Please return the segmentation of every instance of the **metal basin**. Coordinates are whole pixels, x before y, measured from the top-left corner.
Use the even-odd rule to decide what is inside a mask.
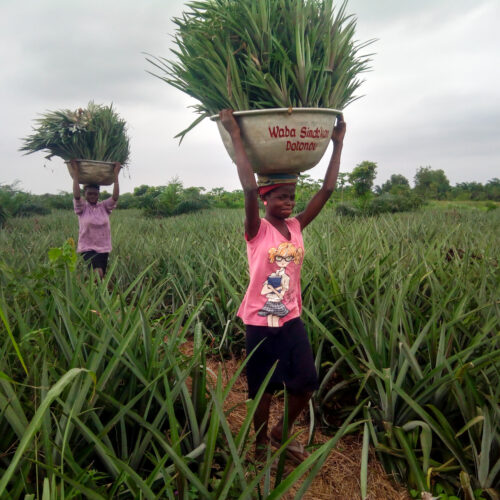
[[[75,161],[78,163],[79,175],[79,182],[83,184],[110,185],[114,183],[114,162],[107,162],[79,159]],[[74,171],[73,167],[69,161],[66,161],[67,168],[72,178],[74,177]]]
[[[320,108],[274,108],[261,110],[235,111],[233,114],[240,126],[243,143],[254,172],[260,174],[283,173],[299,173],[312,168],[319,163],[328,146],[335,123],[336,117],[341,111],[332,109]],[[225,147],[232,160],[236,159],[230,136],[221,123],[218,115],[214,115],[209,118],[216,122]]]

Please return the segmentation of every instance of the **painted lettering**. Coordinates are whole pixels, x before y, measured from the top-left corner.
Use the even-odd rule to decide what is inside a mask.
[[[323,139],[328,137],[329,135],[329,131],[330,130],[317,127],[314,129],[312,129],[306,126],[303,126],[300,131],[300,138],[306,138]]]
[[[279,126],[275,126],[273,127],[268,127],[269,134],[271,138],[297,137],[296,136],[296,129],[294,128],[288,128],[286,125],[284,128]]]
[[[311,142],[295,141],[287,141],[286,147],[286,151],[315,151],[317,147],[317,143],[312,141]]]

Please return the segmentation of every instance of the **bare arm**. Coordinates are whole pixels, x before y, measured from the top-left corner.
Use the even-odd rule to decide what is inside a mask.
[[[258,188],[253,171],[242,142],[240,129],[231,111],[226,109],[220,112],[220,116],[221,122],[230,135],[235,153],[235,161],[240,182],[243,188],[245,203],[245,231],[248,238],[251,239],[257,234],[260,226],[260,221],[258,201]]]
[[[112,197],[115,202],[118,201],[119,195],[119,183],[118,178],[119,172],[121,168],[121,164],[119,162],[115,162],[114,167],[114,183]]]
[[[333,151],[325,176],[322,186],[309,202],[304,211],[297,215],[297,217],[303,230],[320,212],[332,194],[336,186],[339,169],[344,136],[346,131],[346,125],[341,114],[337,119],[337,123],[332,132]]]
[[[81,196],[81,193],[79,181],[79,174],[78,165],[76,161],[75,160],[71,160],[70,162],[73,168],[73,195],[75,200],[80,200]]]

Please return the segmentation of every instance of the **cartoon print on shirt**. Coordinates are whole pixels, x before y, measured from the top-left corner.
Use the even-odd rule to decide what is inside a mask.
[[[269,275],[264,283],[261,291],[261,295],[265,295],[267,300],[263,307],[258,313],[259,316],[267,316],[268,327],[279,327],[279,319],[284,317],[290,312],[287,307],[283,304],[283,299],[285,295],[289,290],[290,282],[290,277],[285,272],[287,267],[292,261],[296,264],[299,264],[303,256],[303,249],[295,247],[292,242],[283,242],[277,248],[271,248],[268,253],[270,263],[277,263],[278,269]]]

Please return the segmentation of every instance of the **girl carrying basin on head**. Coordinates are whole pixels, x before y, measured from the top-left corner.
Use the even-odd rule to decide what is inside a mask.
[[[246,352],[250,353],[258,346],[246,365],[249,397],[254,398],[272,366],[278,363],[254,415],[254,425],[256,433],[256,457],[258,461],[265,458],[268,444],[280,447],[284,431],[284,417],[268,432],[269,410],[273,392],[285,388],[288,394],[288,428],[286,434],[290,434],[294,422],[308,403],[313,391],[319,387],[311,346],[300,315],[302,306],[300,284],[300,273],[304,252],[302,231],[319,213],[335,189],[346,126],[340,114],[332,133],[333,151],[322,186],[309,202],[303,212],[291,217],[295,202],[295,191],[297,176],[282,174],[262,180],[259,186],[244,148],[238,123],[230,110],[220,111],[221,122],[230,135],[235,153],[235,161],[245,200],[245,235],[250,276],[250,282],[237,314],[246,325]],[[287,456],[297,463],[303,461],[308,455],[301,444],[294,440],[288,445]],[[259,212],[259,196],[265,205],[265,217],[261,218]]]

